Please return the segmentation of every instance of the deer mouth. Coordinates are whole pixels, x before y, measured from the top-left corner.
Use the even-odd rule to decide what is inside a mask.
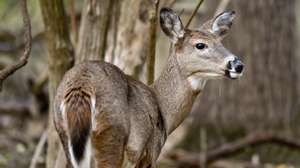
[[[243,74],[243,72],[237,72],[233,70],[227,70],[229,69],[224,70],[224,69],[220,71],[205,71],[203,70],[194,72],[189,75],[190,76],[196,76],[206,78],[213,78],[211,79],[216,78],[220,78],[225,77],[231,79],[236,79],[240,78]]]
[[[196,76],[205,78],[209,79],[210,78],[222,78],[225,74],[226,76],[226,72],[224,71],[220,71],[204,70],[199,70],[197,71],[196,71],[190,74],[189,76]]]
[[[243,74],[241,71],[241,73],[230,70],[225,70],[225,76],[231,79],[236,79],[240,78]]]

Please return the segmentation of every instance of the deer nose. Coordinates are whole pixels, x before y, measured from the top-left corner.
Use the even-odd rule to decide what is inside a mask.
[[[243,63],[238,59],[236,58],[233,60],[228,62],[227,67],[229,71],[233,71],[237,73],[242,73],[244,68],[244,67]]]
[[[237,64],[235,68],[235,69],[237,73],[241,73],[242,72],[244,67],[243,64]]]

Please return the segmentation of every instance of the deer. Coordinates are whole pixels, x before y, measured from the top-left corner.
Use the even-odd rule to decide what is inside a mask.
[[[195,30],[184,28],[179,16],[171,8],[162,8],[159,15],[160,19],[160,26],[165,35],[169,38],[173,46],[164,69],[159,77],[149,86],[125,74],[116,66],[109,63],[97,61],[84,61],[76,65],[65,74],[57,90],[54,102],[54,121],[67,161],[67,168],[91,167],[104,168],[156,168],[156,162],[167,138],[183,121],[189,114],[196,97],[200,94],[208,80],[225,78],[236,79],[242,76],[244,69],[244,65],[238,57],[233,54],[222,45],[221,41],[229,33],[236,12],[232,11],[223,12]]]

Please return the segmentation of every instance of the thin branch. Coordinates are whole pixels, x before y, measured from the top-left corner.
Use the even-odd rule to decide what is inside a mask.
[[[27,8],[27,1],[25,0],[21,0],[21,4],[23,21],[25,29],[25,35],[24,35],[26,43],[25,46],[22,56],[20,58],[16,63],[9,66],[0,71],[0,90],[1,92],[3,82],[7,77],[11,75],[19,69],[24,66],[25,66],[30,55],[32,43],[31,34],[31,27],[30,20]]]
[[[199,0],[199,1],[197,5],[189,19],[185,27],[186,30],[189,26],[194,17],[198,11],[198,10],[203,2],[205,1],[203,0]]]
[[[75,4],[74,0],[69,0],[69,7],[70,7],[69,9],[71,21],[71,26],[72,32],[74,36],[74,41],[75,47],[77,42],[78,36],[78,30],[77,26],[76,11]]]
[[[41,137],[40,138],[40,139],[35,150],[34,154],[30,163],[30,167],[28,168],[36,168],[37,163],[40,156],[42,152],[43,148],[46,143],[47,137],[47,131],[44,131]]]
[[[252,133],[234,142],[228,143],[226,143],[215,149],[208,150],[206,154],[200,153],[191,153],[183,151],[174,151],[176,152],[170,154],[169,157],[174,160],[175,160],[181,164],[187,164],[192,166],[196,166],[200,167],[203,163],[206,165],[220,159],[229,157],[238,153],[244,149],[250,146],[252,147],[270,143],[278,144],[279,145],[288,147],[294,150],[299,150],[300,152],[300,141],[292,137],[289,137],[281,135],[271,132],[263,132],[259,133]]]
[[[151,8],[149,12],[150,14],[150,30],[149,45],[147,57],[147,81],[148,85],[152,84],[154,80],[155,72],[155,62],[156,44],[156,37],[157,17],[159,5],[159,0],[153,0],[153,3]]]
[[[214,15],[215,16],[216,16],[222,12],[226,9],[230,1],[231,0],[221,0],[218,6]]]

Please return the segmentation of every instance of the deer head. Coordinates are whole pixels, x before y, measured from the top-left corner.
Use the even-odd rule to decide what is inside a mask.
[[[186,75],[187,78],[190,83],[193,90],[200,90],[203,88],[204,84],[207,79],[214,79],[223,77],[227,77],[231,79],[239,78],[242,75],[244,67],[243,63],[233,54],[224,47],[221,42],[222,40],[227,34],[232,24],[232,22],[235,16],[235,12],[231,11],[222,13],[211,20],[202,25],[199,29],[195,30],[185,29],[180,18],[173,10],[166,8],[162,8],[160,14],[160,23],[163,31],[170,39],[174,45],[174,56],[182,73]]]

